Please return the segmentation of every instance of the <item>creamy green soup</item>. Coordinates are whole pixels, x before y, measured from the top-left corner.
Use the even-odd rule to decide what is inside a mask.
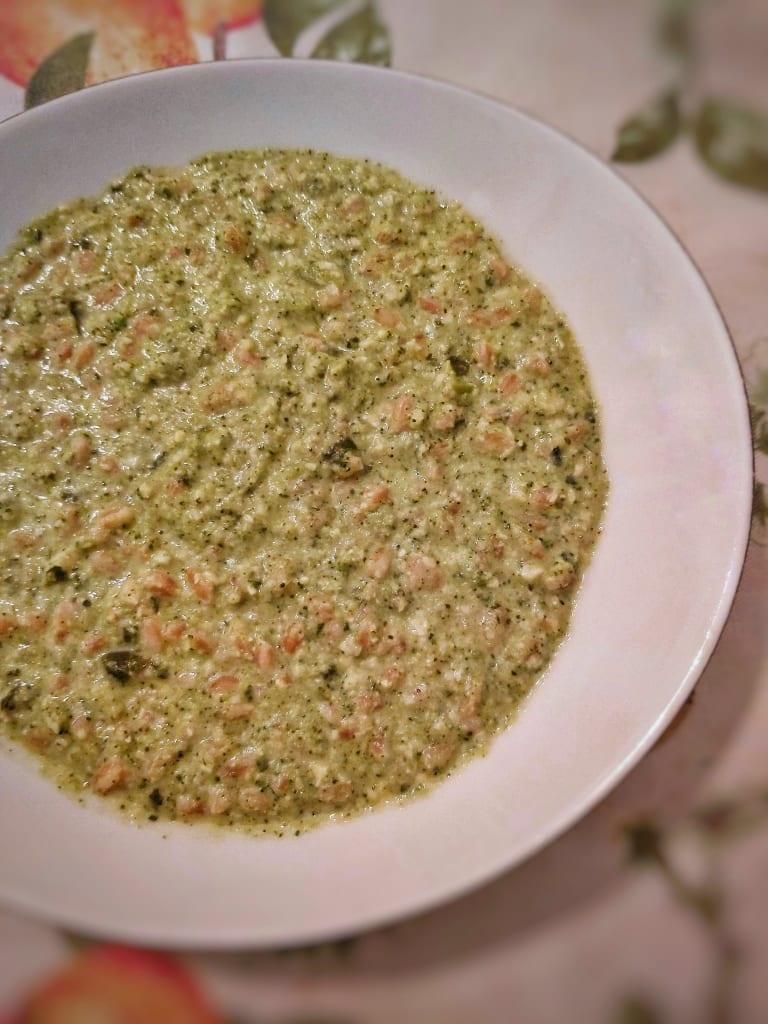
[[[62,787],[80,794],[90,790],[139,817],[206,819],[268,831],[295,829],[420,791],[475,753],[508,724],[564,635],[578,581],[595,542],[606,491],[595,399],[569,328],[539,289],[507,263],[494,239],[464,208],[378,164],[313,152],[265,151],[212,154],[182,168],[137,168],[96,197],[68,203],[27,227],[0,264],[0,551],[0,728],[36,754]]]

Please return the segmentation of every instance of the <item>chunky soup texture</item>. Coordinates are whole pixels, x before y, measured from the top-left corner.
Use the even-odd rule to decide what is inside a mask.
[[[207,819],[278,833],[419,791],[475,753],[508,724],[565,633],[576,587],[595,541],[606,491],[595,399],[569,328],[541,291],[505,260],[496,242],[464,208],[378,164],[315,152],[266,150],[212,154],[181,168],[136,168],[97,197],[70,202],[30,225],[0,262],[0,730],[35,753],[64,789],[99,794],[139,817]]]

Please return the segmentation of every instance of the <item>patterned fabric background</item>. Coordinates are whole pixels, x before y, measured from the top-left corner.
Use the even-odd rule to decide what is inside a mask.
[[[768,435],[768,7],[763,0],[546,0],[534,4],[501,0],[104,0],[0,0],[0,118],[102,80],[156,67],[229,57],[282,55],[362,61],[423,72],[498,96],[563,129],[609,161],[659,210],[698,262],[725,314],[741,360],[751,401],[756,462],[752,541],[735,607],[717,651],[685,709],[654,750],[613,794],[573,829],[531,860],[480,891],[428,914],[342,943],[289,952],[189,956],[173,960],[142,951],[99,947],[40,923],[0,912],[0,1005],[11,1022],[242,1021],[251,1024],[346,1024],[500,1022],[555,1024],[567,1020],[616,1024],[757,1024],[768,1019]],[[84,1005],[99,1005],[99,1013],[86,1018]]]

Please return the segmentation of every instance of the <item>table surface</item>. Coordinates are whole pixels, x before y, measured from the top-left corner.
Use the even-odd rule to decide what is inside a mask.
[[[614,1024],[752,1024],[768,1018],[768,366],[768,121],[762,128],[762,163],[733,162],[726,174],[752,182],[739,185],[715,173],[685,136],[651,159],[615,166],[652,203],[687,247],[710,285],[732,332],[754,408],[757,482],[752,539],[732,615],[692,698],[659,744],[600,806],[540,854],[481,890],[420,917],[340,943],[300,951],[186,956],[184,960],[228,1019],[255,1024],[346,1024],[498,1022],[553,1024],[568,1020]],[[582,142],[601,158],[611,159],[620,126],[674,82],[682,81],[684,109],[692,115],[708,97],[730,97],[768,114],[768,4],[763,0],[548,0],[514,4],[506,0],[378,0],[366,17],[380,19],[378,57],[399,68],[432,75],[487,93],[534,114]],[[26,90],[37,101],[63,87],[54,61],[32,76],[47,56],[77,35],[93,32],[86,82],[173,62],[223,57],[276,55],[259,0],[113,0],[13,0],[0,6],[0,119],[23,109]],[[0,1011],[70,957],[79,940],[48,926],[0,911]],[[324,30],[348,17],[360,3],[325,3],[335,10],[300,36],[294,55],[308,55]],[[335,56],[348,58],[361,39],[350,29],[335,33]],[[639,133],[640,147],[660,141],[645,120]],[[282,0],[282,6],[307,11],[308,0]],[[728,109],[712,107],[728,129]],[[69,68],[77,70],[80,57],[68,51]],[[233,21],[225,30],[215,24],[222,17]],[[659,42],[665,24],[667,47]]]

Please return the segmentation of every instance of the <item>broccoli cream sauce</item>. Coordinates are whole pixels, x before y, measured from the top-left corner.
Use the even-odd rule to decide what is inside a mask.
[[[99,794],[138,818],[212,820],[262,831],[293,830],[425,789],[506,727],[565,633],[577,584],[594,545],[606,493],[595,399],[569,328],[540,290],[506,262],[496,242],[465,209],[377,164],[314,152],[266,151],[211,154],[183,168],[138,167],[99,196],[68,203],[27,227],[0,263],[0,729],[33,752],[64,789]]]

